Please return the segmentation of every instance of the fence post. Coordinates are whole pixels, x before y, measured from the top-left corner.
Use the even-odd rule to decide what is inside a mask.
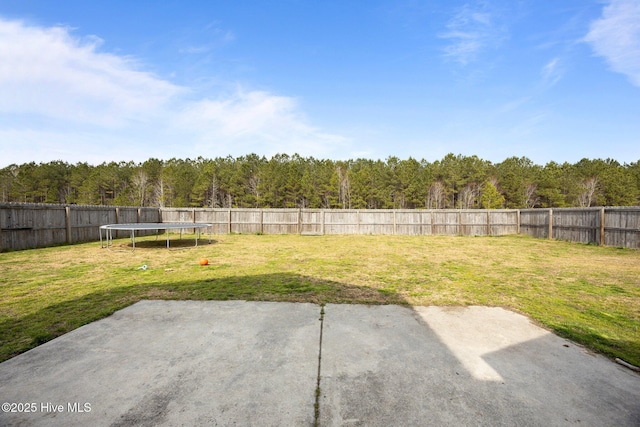
[[[325,233],[325,209],[322,209],[321,214],[321,220],[322,218],[321,227],[321,234],[324,235]]]
[[[300,208],[298,208],[298,226],[297,224],[298,229],[297,230],[298,234],[301,234],[302,230],[302,209]]]
[[[491,211],[487,210],[487,236],[491,236],[491,225],[490,212]]]
[[[264,221],[263,217],[264,215],[264,211],[261,207],[260,212],[260,216],[259,214],[260,220],[260,233],[262,234],[264,231]]]
[[[548,233],[548,237],[549,239],[553,239],[553,210],[551,209],[549,209],[549,214]]]
[[[520,235],[521,233],[520,226],[521,228],[521,213],[519,208],[517,211],[517,235]]]
[[[66,235],[66,240],[67,244],[72,244],[71,226],[70,213],[70,207],[66,205],[65,210],[65,215]]]
[[[430,210],[431,229],[431,235],[435,235],[434,215],[434,211],[432,210]]]
[[[605,244],[605,208],[603,205],[600,210],[600,237],[599,242],[600,246],[604,246]]]
[[[395,235],[397,234],[397,230],[396,213],[396,209],[394,209],[393,212],[393,234]]]
[[[231,234],[231,209],[228,209],[228,221],[227,226],[228,224],[227,230],[228,228],[228,234]]]

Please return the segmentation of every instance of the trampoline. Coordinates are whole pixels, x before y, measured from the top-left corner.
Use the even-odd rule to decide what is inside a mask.
[[[133,223],[129,224],[112,224],[100,226],[100,240],[101,248],[107,248],[108,250],[121,251],[113,249],[113,231],[129,231],[132,244],[131,252],[135,251],[135,231],[156,231],[156,240],[160,230],[165,230],[166,238],[166,247],[170,250],[170,243],[169,230],[180,230],[181,236],[184,229],[194,229],[196,234],[194,247],[197,247],[200,236],[201,230],[211,227],[210,243],[213,231],[213,224],[207,223]],[[103,241],[103,231],[104,230],[105,237]]]

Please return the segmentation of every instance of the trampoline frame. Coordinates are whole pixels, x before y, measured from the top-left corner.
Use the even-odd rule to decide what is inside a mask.
[[[156,241],[160,230],[165,230],[166,238],[166,247],[170,250],[170,241],[169,230],[180,230],[180,237],[182,237],[182,231],[186,229],[194,229],[196,234],[194,247],[198,247],[198,242],[200,235],[202,229],[211,228],[209,242],[210,244],[212,240],[213,228],[213,224],[209,223],[132,223],[128,224],[110,224],[100,226],[99,231],[101,248],[105,248],[111,251],[124,252],[129,252],[126,250],[121,250],[113,249],[113,231],[130,231],[132,246],[131,252],[135,251],[135,231],[156,231]],[[105,232],[105,239],[103,240],[103,229]]]

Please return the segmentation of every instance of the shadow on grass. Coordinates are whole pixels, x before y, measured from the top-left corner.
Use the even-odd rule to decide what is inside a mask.
[[[45,307],[35,313],[19,318],[0,315],[0,362],[6,360],[88,323],[106,317],[123,308],[144,299],[170,300],[230,300],[303,302],[319,304],[338,303],[381,305],[385,304],[408,305],[407,301],[398,293],[385,289],[377,289],[289,273],[238,276],[181,282],[141,284],[106,289]],[[576,326],[570,327],[555,325],[552,329],[557,334],[611,357],[619,357],[635,365],[640,365],[640,344],[634,339],[625,340],[607,337]]]
[[[169,242],[169,249],[185,249],[204,246],[211,244],[216,244],[217,240],[209,240],[208,236],[199,238],[196,246],[195,238],[171,238]],[[136,237],[135,245],[136,249],[156,249],[167,248],[167,242],[166,237],[159,236],[158,239],[146,237]],[[130,240],[122,239],[114,242],[114,250],[132,250],[133,245]]]
[[[166,283],[139,284],[106,289],[45,307],[35,313],[23,317],[15,318],[0,315],[0,362],[6,360],[79,327],[108,316],[125,307],[144,299],[169,300],[233,300],[299,302],[315,303],[388,304],[407,305],[406,301],[397,293],[288,273],[213,278],[204,280]]]

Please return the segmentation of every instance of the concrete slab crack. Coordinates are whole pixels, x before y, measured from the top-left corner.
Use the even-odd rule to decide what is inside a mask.
[[[318,357],[318,362],[317,381],[315,393],[314,414],[314,427],[319,427],[320,411],[320,406],[321,384],[321,372],[322,350],[323,329],[324,317],[325,312],[324,309],[324,302],[321,306],[320,315],[319,321],[320,320],[319,348]]]

